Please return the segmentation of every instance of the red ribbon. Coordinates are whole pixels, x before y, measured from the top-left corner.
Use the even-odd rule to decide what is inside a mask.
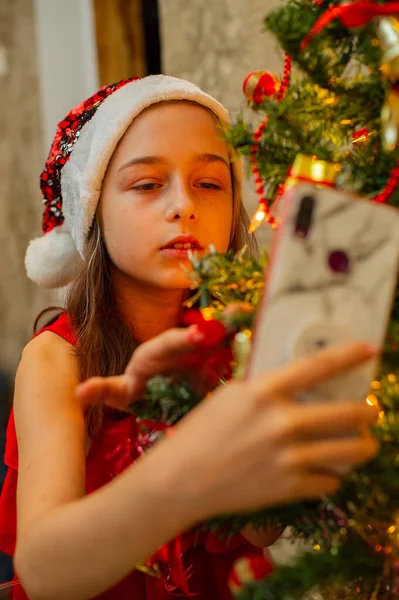
[[[151,558],[148,563],[150,567],[159,566],[161,573],[161,577],[166,589],[170,587],[174,588],[178,588],[187,596],[193,595],[189,591],[187,574],[184,568],[183,557],[183,535],[179,535],[170,542],[161,547]],[[169,573],[163,573],[163,566],[166,566]],[[168,580],[172,583],[171,587]]]
[[[165,431],[170,426],[166,423],[161,421],[157,421],[145,419],[140,419],[139,418],[138,423],[141,428],[143,426],[150,430],[154,431],[159,432]]]
[[[313,38],[325,28],[330,23],[337,18],[345,28],[351,29],[366,25],[373,19],[378,16],[385,15],[392,15],[399,14],[399,1],[388,2],[384,5],[380,5],[375,2],[367,0],[359,0],[357,1],[328,8],[326,12],[318,19],[309,32],[302,41],[300,45],[300,50],[304,50]]]

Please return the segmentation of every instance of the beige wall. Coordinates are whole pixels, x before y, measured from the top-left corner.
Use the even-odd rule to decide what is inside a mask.
[[[283,67],[283,54],[270,34],[263,31],[263,20],[268,11],[278,4],[278,0],[160,0],[162,49],[163,53],[163,71],[167,74],[185,78],[197,84],[224,104],[235,115],[244,105],[244,98],[242,92],[242,84],[247,74],[255,70],[269,70],[281,75]],[[252,179],[245,184],[245,202],[251,217],[256,207],[256,196]],[[262,243],[270,240],[270,230],[266,225],[258,230],[258,238]],[[248,111],[247,118],[253,118],[252,112]]]
[[[21,349],[29,337],[35,315],[50,299],[27,279],[24,273],[23,263],[25,247],[31,237],[40,233],[41,200],[38,182],[42,165],[41,122],[39,109],[32,0],[0,0],[0,44],[3,59],[0,77],[0,369],[12,374],[18,361]]]

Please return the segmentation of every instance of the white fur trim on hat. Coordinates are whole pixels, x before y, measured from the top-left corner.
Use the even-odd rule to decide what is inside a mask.
[[[193,101],[211,110],[223,124],[230,124],[229,112],[219,102],[204,92],[197,86],[187,81],[164,75],[154,75],[133,81],[128,83],[104,99],[93,116],[82,128],[77,141],[69,158],[61,172],[62,211],[65,218],[65,223],[73,239],[78,252],[83,258],[88,233],[92,224],[100,197],[102,184],[108,164],[117,145],[133,120],[137,116],[146,108],[161,101],[180,100]],[[65,284],[68,272],[72,278],[76,261],[70,243],[66,244],[73,260],[71,268],[67,268],[67,255],[50,249],[51,244],[60,242],[56,234],[47,233],[42,247],[36,239],[28,251],[27,264],[31,265],[27,274],[40,285],[48,287],[45,282],[62,280]],[[239,161],[233,161],[233,167],[237,180],[241,181]],[[59,256],[59,276],[57,272],[56,256]],[[45,273],[46,269],[52,270],[48,278]],[[50,266],[48,258],[52,253],[53,259]],[[40,261],[45,257],[45,263]],[[43,253],[41,247],[46,248]]]
[[[75,243],[65,226],[60,226],[55,228],[43,236],[32,240],[28,246],[25,258],[25,267],[29,278],[36,282],[39,286],[47,288],[55,288],[64,287],[74,279],[78,269],[82,262],[82,258],[77,250]]]

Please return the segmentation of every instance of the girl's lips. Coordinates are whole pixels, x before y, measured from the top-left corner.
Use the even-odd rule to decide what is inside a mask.
[[[161,249],[161,254],[169,258],[173,259],[188,260],[189,258],[189,253],[195,253],[199,251],[198,249],[175,248],[171,247],[173,248],[165,248]]]
[[[183,234],[176,237],[170,240],[162,247],[162,251],[165,250],[188,250],[197,251],[201,249],[201,245],[198,239],[191,235]]]

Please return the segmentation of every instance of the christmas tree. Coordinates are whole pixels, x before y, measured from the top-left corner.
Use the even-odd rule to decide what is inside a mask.
[[[228,134],[229,141],[239,153],[247,157],[259,196],[259,206],[251,225],[252,232],[264,221],[275,228],[278,220],[276,209],[282,192],[298,181],[306,180],[355,192],[374,201],[399,205],[399,23],[399,2],[353,1],[345,4],[335,0],[289,0],[265,17],[265,28],[274,34],[285,55],[285,67],[281,78],[269,72],[252,72],[243,83],[248,105],[260,116],[257,129],[240,117]],[[211,529],[231,533],[241,530],[245,526],[290,525],[294,537],[306,540],[306,548],[293,564],[277,566],[273,574],[262,580],[249,562],[232,574],[232,588],[239,600],[299,600],[303,598],[322,600],[393,600],[399,598],[399,370],[398,361],[399,321],[399,295],[397,291],[383,355],[381,371],[377,380],[372,382],[368,402],[379,407],[379,420],[374,431],[380,442],[380,452],[376,459],[349,475],[337,495],[316,503],[302,503],[246,515],[223,517],[205,525]],[[209,336],[217,336],[222,322],[233,353],[221,357],[237,377],[247,356],[252,323],[261,295],[267,256],[259,261],[242,253],[233,257],[212,253],[199,260],[193,259],[192,285],[198,291],[191,299],[192,304],[198,301],[201,311],[188,312],[188,321],[198,323]],[[142,428],[143,440],[152,439],[151,419],[172,425],[201,400],[188,383],[158,377],[149,382],[145,401],[137,406],[137,413],[147,425]],[[237,301],[244,302],[252,309],[224,314],[224,308]]]

